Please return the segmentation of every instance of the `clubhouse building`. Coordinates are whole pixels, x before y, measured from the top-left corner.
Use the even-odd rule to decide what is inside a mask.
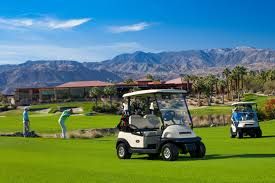
[[[111,86],[115,87],[117,91],[116,97],[121,97],[125,93],[129,92],[135,87],[142,89],[185,89],[193,87],[191,81],[188,88],[187,86],[187,82],[182,80],[181,78],[177,78],[172,80],[166,81],[153,81],[149,79],[142,79],[129,83],[111,83],[100,81],[79,81],[69,82],[53,87],[28,88],[16,88],[14,97],[16,105],[26,105],[42,103],[62,102],[75,101],[87,101],[92,99],[89,95],[90,88],[96,87],[105,88],[103,87]]]

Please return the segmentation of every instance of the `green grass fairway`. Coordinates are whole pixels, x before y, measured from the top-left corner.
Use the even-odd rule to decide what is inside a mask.
[[[264,107],[265,102],[270,99],[274,99],[275,97],[273,96],[261,96],[253,94],[247,94],[244,96],[244,100],[247,101],[249,101],[256,102],[258,106],[258,107],[262,108],[260,107]]]
[[[12,182],[16,183],[25,182],[29,183],[78,182],[120,182],[140,182],[144,183],[161,182],[199,182],[216,183],[226,182],[230,183],[235,182],[244,182],[248,183],[265,182],[274,182],[275,178],[275,121],[262,123],[261,122],[264,138],[256,139],[251,138],[237,139],[229,139],[228,127],[206,128],[195,129],[196,133],[202,137],[207,149],[207,154],[206,159],[191,159],[185,156],[174,162],[167,162],[160,160],[149,160],[144,156],[135,156],[129,160],[120,160],[116,157],[115,144],[115,137],[89,140],[78,140],[74,139],[70,140],[52,139],[29,139],[9,137],[0,137],[0,160],[1,164],[0,169],[0,182],[7,183]]]
[[[120,116],[116,115],[108,115],[104,114],[106,115],[86,116],[70,116],[66,122],[67,127],[69,131],[78,129],[97,128],[111,128],[115,127],[118,123],[120,118]],[[34,130],[39,133],[55,133],[60,132],[60,127],[58,123],[59,115],[49,114],[41,114],[37,115],[33,114],[34,115],[30,115],[31,127],[32,130]],[[0,120],[0,132],[15,132],[22,131],[22,114],[18,114],[13,116],[9,115],[5,117],[1,117]]]
[[[192,116],[196,116],[213,115],[213,114],[218,115],[227,114],[231,114],[232,107],[231,106],[227,106],[223,105],[225,106],[206,106],[199,108],[190,110]]]

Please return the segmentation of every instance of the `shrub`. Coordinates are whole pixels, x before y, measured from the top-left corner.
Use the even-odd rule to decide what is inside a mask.
[[[3,111],[7,111],[8,109],[8,105],[4,105],[2,106],[1,104],[0,108],[0,112]]]
[[[93,111],[101,113],[116,113],[118,110],[118,108],[114,106],[110,107],[112,106],[106,105],[104,106],[94,106],[92,107],[92,111]]]
[[[266,111],[264,111],[267,118],[270,119],[275,119],[275,99],[271,99],[269,100],[265,103],[264,110]]]
[[[267,119],[267,117],[265,111],[266,110],[264,110],[260,108],[260,109],[257,110],[257,114],[258,118],[260,121],[263,120]]]

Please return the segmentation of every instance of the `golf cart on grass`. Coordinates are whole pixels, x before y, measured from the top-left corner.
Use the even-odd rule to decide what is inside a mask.
[[[234,109],[232,111],[230,134],[231,138],[236,138],[234,137],[242,138],[247,135],[251,137],[255,137],[258,138],[262,136],[262,132],[260,128],[256,111],[257,107],[256,103],[254,102],[237,102],[232,104],[233,107],[234,105]],[[254,110],[253,107],[255,104],[256,108]]]
[[[200,138],[192,130],[193,125],[186,101],[186,91],[182,90],[168,89],[153,89],[149,90],[143,90],[125,94],[122,97],[127,100],[128,109],[122,117],[118,127],[120,131],[118,135],[116,146],[118,159],[129,159],[133,153],[144,154],[148,154],[150,158],[154,159],[159,157],[161,155],[164,160],[170,161],[177,160],[179,153],[185,154],[189,153],[191,157],[198,158],[204,158],[206,151],[206,149]]]

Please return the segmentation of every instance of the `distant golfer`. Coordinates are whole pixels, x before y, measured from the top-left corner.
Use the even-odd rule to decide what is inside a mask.
[[[24,137],[28,137],[29,135],[30,128],[30,124],[28,112],[29,111],[28,107],[26,107],[24,108],[23,117],[23,135]]]
[[[61,134],[61,138],[64,138],[65,140],[66,136],[66,129],[65,122],[66,120],[72,113],[73,112],[72,109],[67,109],[69,110],[64,110],[60,117],[58,122],[59,122],[61,129],[62,133]]]

